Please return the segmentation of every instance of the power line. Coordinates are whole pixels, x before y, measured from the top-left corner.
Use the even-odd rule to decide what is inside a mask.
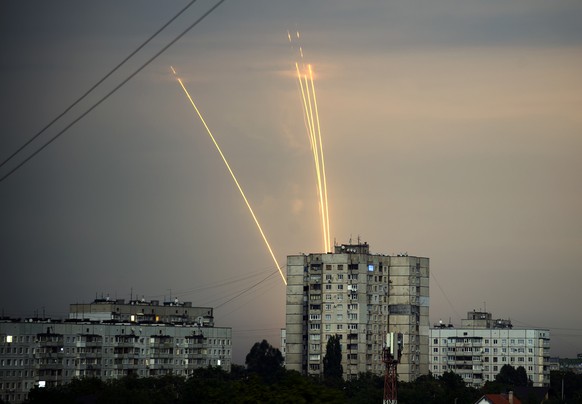
[[[276,271],[274,271],[266,277],[262,279],[262,280],[243,290],[239,293],[230,299],[226,301],[215,307],[215,309],[217,309],[227,304],[233,300],[248,292],[268,279],[279,272],[278,271],[277,269]]]
[[[260,269],[258,270],[246,275],[238,277],[231,277],[211,283],[204,285],[199,286],[195,288],[184,290],[173,291],[172,296],[175,297],[180,297],[190,295],[200,291],[206,291],[210,289],[220,288],[232,284],[237,283],[264,275],[265,269]],[[155,298],[159,298],[167,296],[166,294],[156,294],[154,295],[144,295],[149,299]],[[271,269],[274,267],[270,265],[267,269]]]
[[[153,56],[149,59],[140,67],[113,89],[63,129],[45,143],[39,148],[11,170],[7,174],[0,178],[1,183],[50,144],[64,133],[71,127],[83,118],[118,90],[164,52],[193,28],[197,25],[222,4],[226,0],[220,0],[194,22]]]
[[[431,271],[430,274],[433,278],[433,279],[442,293],[445,299],[449,305],[450,307],[457,316],[458,318],[462,318],[461,317],[452,304],[447,295],[444,291],[442,287],[438,281],[435,275],[434,276],[434,271]]]
[[[0,168],[4,166],[9,161],[45,131],[74,107],[95,89],[115,72],[146,45],[192,5],[198,0],[193,0],[188,4],[160,28],[136,49],[132,52],[102,78],[61,113],[32,137],[0,164]]]

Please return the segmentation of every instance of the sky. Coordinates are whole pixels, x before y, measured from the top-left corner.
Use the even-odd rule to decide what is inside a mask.
[[[234,362],[242,364],[253,343],[264,338],[277,347],[285,319],[285,287],[252,218],[217,151],[169,68],[173,65],[190,92],[244,190],[281,266],[289,255],[323,251],[313,159],[304,124],[299,88],[293,74],[298,51],[288,43],[287,31],[299,33],[305,61],[313,66],[323,141],[329,198],[331,238],[339,243],[367,241],[373,253],[430,257],[430,320],[459,323],[469,310],[488,310],[497,318],[510,318],[515,326],[551,328],[551,355],[571,357],[582,352],[582,315],[576,303],[582,283],[582,113],[582,3],[573,0],[409,1],[304,1],[228,0],[107,99],[0,184],[0,308],[5,316],[65,316],[70,303],[93,301],[94,297],[164,299],[173,298],[215,308],[216,325],[233,327]],[[0,2],[0,161],[4,160],[62,112],[188,3],[184,1],[8,1]],[[183,31],[216,2],[199,0],[116,73],[0,170],[0,178],[83,113]]]

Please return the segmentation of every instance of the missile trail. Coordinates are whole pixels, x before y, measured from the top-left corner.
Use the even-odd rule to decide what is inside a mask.
[[[311,82],[311,86],[313,94],[314,107],[317,125],[318,138],[319,142],[319,147],[321,163],[321,170],[323,179],[325,207],[325,216],[328,252],[331,250],[331,244],[329,224],[329,208],[328,201],[327,184],[324,158],[323,147],[319,117],[317,103],[316,94],[313,75],[312,66],[308,65]]]
[[[246,196],[227,160],[217,142],[211,132],[207,124],[193,100],[183,82],[178,76],[174,68],[172,66],[171,69],[178,82],[182,88],[188,99],[201,121],[220,155],[228,170],[240,193],[248,208],[250,213],[253,218],[269,252],[274,262],[285,285],[287,285],[287,282],[281,268],[278,263],[271,247]]]
[[[331,251],[331,241],[329,219],[329,206],[323,146],[322,135],[315,86],[315,80],[312,65],[310,64],[299,66],[298,60],[295,64],[295,68],[300,91],[302,107],[304,115],[305,125],[310,144],[312,150],[316,175],[316,185],[320,211],[323,243],[324,251]],[[304,59],[303,47],[299,43],[297,46],[300,61]],[[292,48],[295,49],[290,32],[288,31],[287,36]],[[298,30],[295,35],[298,41],[300,37],[300,34]]]
[[[314,160],[316,175],[316,187],[319,200],[320,212],[322,220],[322,234],[324,251],[328,251],[328,239],[326,236],[326,228],[323,198],[321,183],[321,172],[319,163],[319,159],[317,139],[315,135],[315,131],[313,110],[313,106],[310,95],[309,82],[306,75],[301,75],[297,61],[295,65],[303,103],[303,109],[306,128]]]

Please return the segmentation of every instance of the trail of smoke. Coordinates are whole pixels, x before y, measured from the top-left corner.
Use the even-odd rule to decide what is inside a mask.
[[[209,136],[213,142],[229,172],[248,208],[250,213],[253,218],[271,256],[274,262],[285,285],[287,285],[287,282],[281,268],[278,263],[271,247],[248,200],[228,162],[217,142],[211,132],[208,126],[181,79],[178,76],[174,68],[170,67],[173,73],[183,90],[204,126]]]

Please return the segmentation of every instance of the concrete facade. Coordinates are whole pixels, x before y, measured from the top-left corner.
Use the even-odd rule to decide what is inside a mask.
[[[436,376],[441,376],[444,372],[452,371],[460,375],[469,386],[480,387],[487,381],[493,381],[503,365],[508,364],[516,368],[520,366],[524,367],[534,387],[549,387],[550,365],[550,332],[546,329],[514,329],[509,320],[493,320],[490,313],[482,312],[469,312],[467,318],[463,320],[461,328],[455,328],[451,325],[440,324],[430,329],[430,370]]]
[[[167,301],[162,304],[157,300],[147,301],[143,299],[139,300],[131,300],[127,303],[122,299],[112,300],[108,298],[96,299],[91,303],[78,303],[70,305],[69,315],[69,319],[97,321],[107,321],[153,323],[158,322],[169,323],[198,324],[210,327],[214,326],[213,308],[209,307],[193,307],[191,302],[182,302],[176,299]]]
[[[368,243],[336,245],[334,253],[287,256],[286,340],[285,353],[286,367],[310,375],[319,376],[323,375],[323,362],[328,338],[336,334],[340,336],[343,356],[342,361],[345,380],[354,378],[361,372],[383,373],[382,350],[386,332],[402,333],[404,337],[404,350],[398,369],[399,379],[403,381],[412,381],[422,374],[428,374],[429,300],[429,259],[405,255],[393,256],[370,253]]]
[[[170,374],[187,376],[193,373],[194,369],[210,366],[220,366],[230,372],[232,356],[232,328],[207,326],[204,321],[183,322],[183,318],[178,322],[149,322],[106,320],[62,320],[39,319],[16,320],[0,319],[0,399],[12,403],[17,403],[25,400],[30,389],[36,386],[52,386],[67,383],[76,377],[97,377],[103,379],[114,379],[133,374],[142,377],[152,377]],[[159,313],[171,307],[173,316],[177,310],[186,309],[195,313],[199,311],[208,313],[208,308],[185,308],[177,303],[165,307],[149,303],[148,308]]]

